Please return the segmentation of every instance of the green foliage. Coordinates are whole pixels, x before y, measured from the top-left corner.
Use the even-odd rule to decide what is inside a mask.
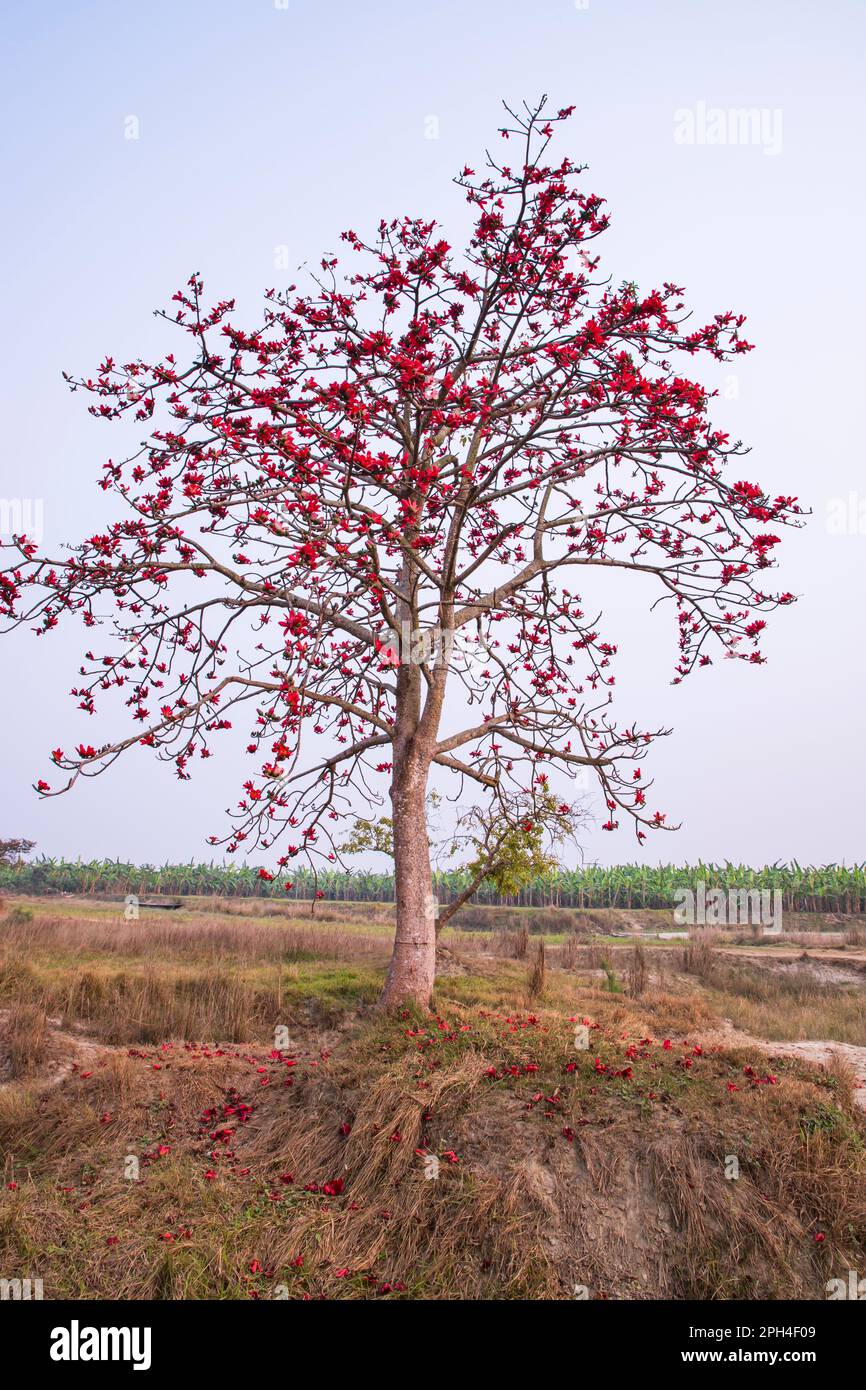
[[[866,865],[801,866],[795,863],[756,868],[747,865],[700,863],[685,866],[632,864],[564,869],[534,878],[515,891],[503,893],[489,880],[481,884],[474,901],[482,905],[574,908],[582,911],[606,907],[663,909],[675,906],[677,888],[693,888],[702,880],[708,888],[781,890],[784,911],[866,912]],[[305,868],[291,868],[292,890],[287,894],[279,880],[259,880],[257,865],[200,863],[141,865],[112,860],[70,861],[43,857],[21,865],[0,864],[0,891],[38,894],[43,892],[164,894],[176,896],[211,895],[240,898],[262,896],[284,901],[309,900],[320,889],[328,900],[346,901],[393,902],[393,873],[361,869],[350,873],[334,869],[314,874]],[[468,869],[434,871],[434,892],[442,905],[454,900],[471,881]]]
[[[394,853],[393,830],[393,820],[389,817],[382,817],[375,821],[359,818],[355,823],[353,830],[348,839],[340,848],[341,852],[347,854],[356,854],[366,852],[380,852],[393,858]]]
[[[499,842],[493,866],[484,876],[484,880],[500,898],[511,897],[533,881],[550,878],[558,867],[555,857],[544,846],[544,826],[539,823],[527,823],[509,827]],[[467,866],[468,875],[472,877],[486,867],[485,852],[479,846],[479,853]]]
[[[382,853],[393,859],[394,855],[393,822],[392,817],[381,817],[376,820],[356,818],[350,837],[339,847],[342,854],[352,855],[371,852]],[[426,799],[428,822],[435,813],[441,801],[440,795],[434,791],[430,791]]]
[[[802,1117],[800,1123],[800,1134],[804,1141],[817,1134],[822,1134],[840,1141],[844,1140],[855,1143],[859,1148],[863,1143],[856,1128],[845,1114],[836,1107],[828,1104],[820,1104],[813,1110]]]
[[[497,803],[482,809],[474,808],[459,821],[451,852],[456,853],[462,848],[473,855],[464,870],[470,882],[477,880],[487,885],[501,899],[515,896],[532,883],[551,879],[559,868],[558,854],[566,843],[574,837],[580,812],[557,801],[544,787],[505,805]]]
[[[601,960],[601,966],[606,976],[604,989],[611,994],[619,994],[623,992],[621,985],[614,969],[607,960]]]
[[[15,906],[8,914],[6,920],[9,925],[16,926],[25,925],[33,921],[33,912],[31,908],[24,906]]]

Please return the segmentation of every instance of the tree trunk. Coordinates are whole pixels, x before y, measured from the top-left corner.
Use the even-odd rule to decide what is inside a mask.
[[[392,1010],[409,1003],[429,1008],[434,985],[436,940],[434,904],[426,819],[426,791],[428,768],[426,761],[412,758],[403,769],[396,768],[391,792],[395,866],[396,929],[393,953],[380,1001],[382,1007]]]

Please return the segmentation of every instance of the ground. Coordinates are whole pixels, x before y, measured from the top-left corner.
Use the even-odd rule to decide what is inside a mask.
[[[534,914],[545,936],[522,933],[519,915],[475,910],[472,931],[445,931],[433,1013],[385,1017],[374,1008],[389,952],[390,908],[320,903],[314,914],[253,901],[189,900],[177,911],[141,911],[140,921],[125,922],[123,903],[60,897],[7,901],[0,919],[0,1274],[42,1280],[45,1298],[824,1298],[827,1281],[866,1268],[866,938],[862,921],[811,917],[788,922],[781,941],[741,930],[680,941],[657,937],[675,924],[665,913]]]

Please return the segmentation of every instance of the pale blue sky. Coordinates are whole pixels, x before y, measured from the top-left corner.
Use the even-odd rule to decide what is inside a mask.
[[[722,426],[754,447],[743,474],[802,498],[816,513],[805,531],[786,537],[778,581],[804,598],[772,620],[765,668],[720,663],[671,689],[673,630],[668,616],[647,617],[648,593],[625,583],[604,594],[608,635],[620,643],[618,717],[675,730],[651,757],[661,804],[684,828],[675,836],[650,837],[643,859],[864,860],[861,801],[866,765],[863,607],[866,533],[828,534],[826,508],[833,497],[866,499],[862,437],[864,277],[864,5],[858,0],[730,0],[724,5],[682,0],[559,0],[405,4],[255,0],[72,3],[21,7],[5,17],[7,52],[3,85],[4,442],[0,497],[43,499],[46,543],[54,548],[92,528],[107,503],[92,481],[121,440],[90,418],[60,380],[61,369],[89,372],[107,351],[121,358],[161,350],[165,332],[150,315],[197,268],[216,297],[236,296],[252,317],[261,289],[288,278],[275,268],[275,248],[288,245],[293,265],[337,247],[339,231],[403,212],[437,216],[456,241],[467,214],[450,178],[466,161],[475,165],[500,120],[499,104],[549,92],[554,105],[577,105],[566,136],[569,153],[590,166],[587,183],[608,199],[614,227],[598,246],[615,281],[681,282],[699,316],[731,307],[746,312],[757,351],[742,361],[715,413]],[[65,798],[39,805],[29,784],[46,770],[48,749],[93,739],[93,728],[65,693],[74,682],[81,634],[72,629],[36,643],[23,633],[0,642],[4,788],[1,834],[30,834],[46,853],[152,859],[207,857],[205,834],[222,828],[220,808],[237,798],[237,763],[216,758],[187,786],[139,754]],[[781,147],[677,143],[675,112],[760,107],[781,134]],[[640,856],[629,832],[588,835],[586,856],[608,862]],[[139,140],[123,138],[130,115],[140,122]]]

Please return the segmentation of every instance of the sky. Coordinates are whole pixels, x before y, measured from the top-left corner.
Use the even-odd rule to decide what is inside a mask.
[[[586,861],[862,862],[863,838],[866,521],[863,432],[866,199],[862,169],[866,88],[861,73],[866,14],[862,0],[728,0],[724,5],[682,0],[429,0],[423,5],[276,0],[71,3],[20,7],[7,12],[3,82],[4,294],[0,524],[11,530],[16,506],[40,523],[47,550],[75,541],[112,515],[95,479],[117,443],[62,383],[63,369],[88,375],[108,352],[122,360],[167,350],[166,329],[151,315],[197,270],[212,297],[238,299],[238,321],[255,321],[263,289],[298,278],[294,268],[338,247],[339,232],[403,213],[437,218],[452,241],[466,228],[465,203],[450,179],[466,163],[476,166],[501,121],[501,107],[549,93],[552,107],[576,105],[562,148],[589,167],[585,183],[606,199],[613,226],[596,247],[615,283],[683,284],[698,321],[728,308],[744,312],[754,351],[730,369],[702,368],[703,380],[720,388],[713,419],[753,450],[742,474],[811,508],[805,529],[785,534],[775,580],[801,600],[771,617],[764,667],[722,661],[671,687],[676,640],[670,616],[649,613],[650,593],[615,576],[602,594],[608,637],[619,644],[617,718],[673,730],[650,754],[659,802],[681,829],[638,846],[625,824],[615,836],[588,827],[581,844]],[[215,758],[187,785],[140,750],[67,796],[40,803],[32,789],[53,747],[100,740],[68,695],[82,653],[81,630],[72,626],[37,641],[27,630],[0,638],[3,799],[0,836],[28,835],[46,855],[158,862],[210,857],[205,836],[225,830],[222,808],[237,798],[239,762]]]

